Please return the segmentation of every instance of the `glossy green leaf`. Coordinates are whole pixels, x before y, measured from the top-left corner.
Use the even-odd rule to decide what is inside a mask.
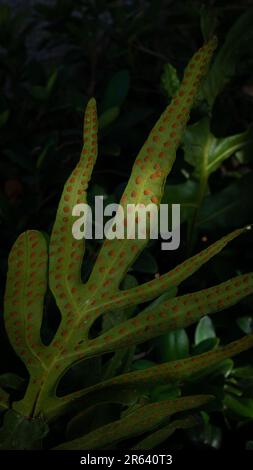
[[[217,346],[219,342],[218,338],[214,337],[210,338],[209,338],[202,341],[197,344],[194,345],[192,349],[192,354],[197,355],[197,354],[201,354],[205,352],[209,351],[213,349]]]
[[[195,345],[197,345],[203,341],[204,341],[211,338],[215,338],[216,336],[212,321],[208,316],[204,316],[199,322],[196,328],[195,333]]]
[[[233,370],[233,374],[235,377],[244,378],[242,379],[247,378],[245,379],[249,378],[253,379],[253,367],[250,365],[247,366],[234,368],[236,369]]]
[[[232,411],[238,415],[243,417],[253,419],[253,399],[249,398],[240,397],[240,398],[228,394],[225,396],[224,403],[225,407]]]
[[[162,362],[172,361],[178,359],[186,358],[189,354],[189,341],[187,333],[184,329],[178,329],[161,336],[157,341],[157,346],[159,353],[159,357]]]
[[[194,175],[198,178],[208,178],[212,172],[216,171],[220,167],[223,162],[237,151],[252,144],[253,142],[253,131],[250,129],[240,134],[224,138],[217,138],[210,132],[210,122],[208,118],[203,118],[202,120],[188,127],[184,135],[183,144],[185,160],[194,167]]]

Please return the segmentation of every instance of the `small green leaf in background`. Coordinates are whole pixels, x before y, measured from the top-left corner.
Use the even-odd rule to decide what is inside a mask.
[[[195,355],[201,354],[209,351],[213,349],[217,346],[219,341],[218,338],[214,337],[216,338],[209,338],[202,341],[196,345],[193,345],[192,349],[192,353]]]
[[[242,133],[224,138],[216,138],[212,133],[210,129],[210,118],[205,117],[195,124],[188,126],[184,134],[182,143],[184,151],[184,160],[195,168],[191,176],[199,182],[199,186],[196,195],[196,200],[192,202],[192,215],[189,221],[188,234],[188,252],[191,252],[196,241],[197,226],[202,216],[201,211],[209,189],[209,176],[218,169],[224,161],[233,155],[240,149],[250,147],[253,141],[253,130],[250,128]],[[209,198],[211,204],[213,204],[213,193]],[[228,203],[231,204],[231,199]],[[235,221],[238,225],[238,220]]]
[[[177,91],[179,89],[180,83],[176,68],[171,65],[170,63],[166,63],[163,68],[163,71],[161,77],[161,87],[163,91],[167,96],[169,98],[171,98]]]
[[[202,317],[198,324],[195,331],[195,345],[197,345],[206,340],[217,337],[216,336],[215,329],[214,329],[212,321],[208,316]]]
[[[216,335],[213,323],[210,317],[206,315],[205,317],[201,318],[197,325],[195,330],[194,341],[194,345],[191,352],[195,355],[204,353],[213,349],[218,345],[219,341]],[[216,372],[216,367],[215,370]]]
[[[233,374],[235,377],[244,378],[248,379],[248,378],[253,380],[253,367],[249,365],[248,366],[238,367],[235,370],[234,368]]]
[[[116,73],[111,79],[108,84],[106,88],[104,97],[101,108],[104,111],[114,107],[120,107],[123,103],[129,91],[130,79],[129,70],[123,69]]]
[[[253,143],[253,135],[252,128],[242,133],[224,138],[217,138],[210,132],[210,120],[206,117],[186,129],[183,140],[184,157],[187,162],[194,167],[194,176],[199,179],[204,178],[208,178],[210,174],[217,170],[226,159],[233,155],[236,151]]]
[[[242,417],[250,419],[253,419],[253,399],[249,398],[240,397],[240,398],[228,394],[225,396],[224,403],[225,407],[232,411],[234,413]]]
[[[243,316],[237,319],[237,323],[240,328],[244,333],[249,334],[253,331],[253,316],[247,315],[249,316]]]
[[[115,107],[112,107],[103,112],[99,117],[99,129],[101,130],[107,127],[115,121],[119,115],[120,111],[120,108],[117,106],[113,106]]]
[[[182,359],[189,356],[189,341],[187,333],[184,329],[179,329],[174,331],[173,331],[161,336],[157,341],[157,346],[159,353],[159,357],[162,362],[173,361],[173,360]]]

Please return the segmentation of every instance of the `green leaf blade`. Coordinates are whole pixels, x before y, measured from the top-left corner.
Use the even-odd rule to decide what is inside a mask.
[[[166,178],[172,167],[176,156],[176,151],[188,119],[191,108],[201,79],[205,73],[207,66],[211,59],[213,51],[216,45],[216,40],[212,39],[209,43],[205,44],[193,57],[186,69],[182,83],[171,103],[162,114],[153,128],[137,157],[128,183],[120,202],[125,212],[128,204],[141,204],[146,207],[150,204],[158,205],[162,197]],[[130,234],[127,239],[118,239],[106,240],[101,249],[89,281],[90,285],[97,286],[99,278],[101,294],[105,298],[115,294],[124,275],[148,242],[149,236],[149,227],[147,227],[146,234],[142,239],[130,239]],[[133,235],[137,224],[134,218],[131,224],[127,221],[128,229]]]
[[[38,365],[43,363],[46,348],[41,341],[40,332],[43,314],[44,296],[46,292],[47,284],[46,278],[47,266],[47,249],[46,242],[42,234],[36,231],[27,231],[19,237],[12,248],[9,258],[9,265],[5,296],[5,309],[4,320],[7,333],[13,347],[24,363],[29,371],[37,369]]]
[[[114,308],[114,301],[117,308],[121,307],[134,305],[151,300],[161,294],[168,289],[177,287],[179,285],[186,279],[194,273],[204,264],[217,254],[230,242],[240,235],[248,231],[249,227],[244,227],[246,228],[238,229],[225,236],[205,249],[185,261],[167,273],[158,278],[141,285],[116,294],[112,299],[108,299],[108,304],[110,305],[110,309]],[[104,298],[104,307],[106,308],[107,300]]]
[[[139,344],[157,336],[167,331],[173,331],[190,325],[206,315],[218,312],[235,304],[241,299],[253,292],[253,273],[249,273],[241,276],[236,277],[218,285],[204,290],[167,300],[152,309],[143,312],[133,318],[122,323],[118,326],[114,327],[94,340],[90,340],[89,344],[85,344],[85,354],[90,355],[96,355],[102,352],[107,352],[112,351],[135,344]]]
[[[54,448],[54,450],[62,450],[66,449],[71,450],[87,449],[90,450],[98,449],[115,443],[127,438],[141,434],[157,426],[166,420],[170,416],[182,411],[202,406],[209,402],[214,397],[206,395],[198,395],[200,396],[185,397],[174,400],[169,400],[158,403],[146,405],[140,408],[140,409],[124,418],[104,426],[82,437],[66,443]]]
[[[87,188],[97,156],[97,128],[98,128],[95,99],[91,99],[88,104],[86,109],[84,121],[84,144],[79,162],[73,171],[65,184],[58,208],[55,222],[50,240],[49,255],[50,259],[49,268],[49,284],[62,315],[62,320],[54,342],[56,348],[58,348],[59,342],[68,336],[74,323],[80,317],[81,311],[80,304],[84,288],[81,279],[81,268],[84,251],[84,240],[75,238],[73,225],[76,220],[70,215],[75,205],[87,203]]]

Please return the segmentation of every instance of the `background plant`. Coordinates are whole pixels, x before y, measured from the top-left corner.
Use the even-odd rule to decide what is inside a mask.
[[[42,7],[39,12],[47,22],[42,56],[31,55],[25,43],[26,37],[38,22],[31,19],[22,36],[15,25],[7,30],[12,31],[13,43],[9,38],[7,55],[2,49],[2,82],[4,86],[2,139],[4,152],[2,163],[2,214],[3,222],[2,265],[3,287],[7,252],[19,233],[31,227],[50,231],[62,185],[77,161],[80,145],[80,118],[87,95],[94,90],[99,102],[100,150],[106,157],[100,158],[93,180],[96,184],[91,190],[89,197],[102,192],[111,200],[118,200],[129,174],[132,158],[163,107],[168,99],[154,84],[159,83],[164,63],[172,63],[178,69],[180,79],[182,67],[200,41],[198,2],[185,6],[175,2],[161,2],[156,24],[153,18],[157,4],[147,3],[146,8],[135,5],[108,10],[114,21],[111,26],[102,18],[106,31],[103,36],[101,22],[98,27],[100,35],[94,48],[95,24],[102,5],[95,11],[86,1],[85,8],[90,8],[84,29],[83,20],[70,16],[71,8],[54,12]],[[250,14],[236,22],[241,6],[234,10],[224,4],[211,14],[203,12],[201,19],[202,29],[206,35],[218,18],[219,44],[225,43],[226,32],[235,24],[234,43],[217,54],[211,70],[221,73],[213,86],[215,102],[204,89],[200,95],[192,116],[193,126],[188,128],[184,145],[185,154],[179,152],[177,162],[168,180],[168,189],[173,183],[173,202],[185,202],[185,228],[188,232],[188,247],[184,236],[181,251],[172,255],[160,257],[158,246],[148,246],[136,263],[126,279],[127,287],[152,279],[156,272],[163,273],[185,259],[185,251],[199,250],[204,246],[233,229],[251,222],[251,153],[247,143],[252,114],[250,85],[251,81]],[[197,274],[184,283],[181,294],[223,281],[232,275],[251,270],[251,236],[245,236],[238,239]],[[160,344],[149,343],[137,350],[133,367],[142,367],[161,361],[176,358],[188,353],[189,343],[197,349],[199,342],[190,328],[189,338],[182,332],[162,339]],[[213,347],[219,337],[225,342],[239,335],[240,328],[248,334],[251,330],[250,300],[246,299],[239,309],[230,309],[230,313],[210,321],[204,320],[199,329],[208,330],[206,347]],[[218,161],[220,165],[208,178],[208,184],[202,186],[199,169],[188,165],[192,156],[191,136],[204,129],[199,135],[209,135],[210,110],[212,110],[211,129],[216,138],[227,139],[211,145],[213,153],[208,155],[210,162]],[[232,372],[226,380],[226,389],[237,405],[237,411],[227,411],[230,425],[242,420],[246,434],[250,439],[250,404],[247,400],[251,396],[249,367],[246,380]],[[57,311],[48,292],[47,301],[53,314],[43,333],[48,342],[57,324]],[[206,437],[211,429],[224,428],[222,414],[212,413],[210,420],[206,415]],[[83,279],[87,279],[98,247],[88,245]],[[101,52],[92,80],[90,75],[92,50],[98,51],[105,43],[108,53]],[[22,380],[4,375],[2,380],[9,386],[22,389]],[[9,348],[8,363],[12,362],[15,370],[25,377],[25,372]],[[136,20],[129,32],[124,27],[132,23],[123,20],[125,12]],[[163,43],[158,40],[162,24],[167,31]],[[219,391],[223,393],[223,385],[216,377],[215,382]],[[104,77],[113,79],[105,92]],[[221,157],[224,151],[233,156],[225,162]],[[75,378],[85,375],[77,369],[71,373]],[[80,40],[84,30],[88,32],[85,44]],[[11,369],[7,363],[2,364],[3,374]],[[234,140],[238,147],[226,137],[240,134]],[[3,338],[2,346],[6,357],[7,341]],[[67,17],[69,24],[68,32],[62,26]],[[165,198],[171,198],[172,191],[165,190]],[[246,398],[246,411],[239,407]],[[66,49],[57,50],[58,44],[67,45]],[[198,159],[201,163],[201,149],[205,144],[202,140]],[[131,128],[131,140],[124,138]],[[76,2],[75,8],[84,9],[80,2]],[[68,66],[54,68],[57,62]],[[91,56],[87,51],[90,36]],[[220,71],[221,62],[228,72]],[[78,88],[82,97],[75,95]],[[56,22],[60,16],[64,21]],[[16,102],[22,103],[17,109]],[[225,75],[229,80],[221,80]]]

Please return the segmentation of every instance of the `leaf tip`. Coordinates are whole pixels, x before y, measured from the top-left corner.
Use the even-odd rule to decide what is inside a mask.
[[[88,102],[87,105],[87,110],[91,110],[96,109],[96,101],[95,97],[91,97]]]
[[[207,43],[208,48],[213,52],[217,47],[218,45],[218,37],[215,35],[213,35],[209,41]]]

